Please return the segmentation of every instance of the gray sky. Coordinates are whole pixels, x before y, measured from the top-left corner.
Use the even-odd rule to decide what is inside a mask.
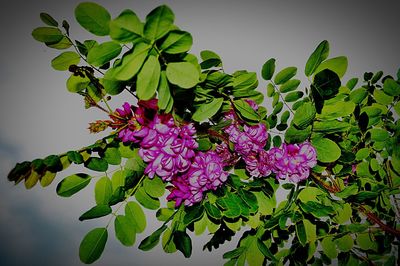
[[[33,159],[82,147],[95,141],[98,137],[87,133],[87,123],[105,117],[98,111],[84,111],[81,98],[68,92],[64,86],[68,73],[53,71],[49,62],[59,53],[33,40],[30,33],[35,27],[42,26],[39,16],[39,12],[47,12],[60,21],[65,18],[71,25],[71,35],[80,41],[94,37],[80,29],[73,17],[74,7],[81,1],[30,1],[14,0],[3,3],[0,19],[2,27],[0,78],[1,82],[0,117],[0,265],[80,265],[78,254],[79,243],[86,232],[95,227],[104,226],[106,220],[80,223],[77,217],[95,203],[90,188],[69,199],[59,198],[55,192],[56,183],[69,172],[59,175],[53,185],[44,189],[38,186],[27,192],[23,185],[15,187],[6,180],[6,175],[16,162]],[[330,42],[331,56],[346,55],[350,61],[346,80],[354,76],[362,77],[363,72],[383,70],[387,74],[394,75],[400,65],[398,8],[397,1],[256,1],[252,0],[242,1],[156,1],[152,0],[140,1],[97,1],[109,10],[114,18],[125,8],[133,9],[142,19],[156,6],[165,3],[172,8],[176,16],[176,24],[193,35],[194,43],[192,52],[198,55],[201,50],[209,49],[215,51],[222,57],[226,71],[230,72],[241,69],[259,72],[263,63],[271,57],[277,58],[277,69],[292,65],[298,67],[298,73],[301,78],[305,62],[318,43],[326,38]],[[138,251],[137,244],[153,230],[157,222],[154,215],[148,215],[150,228],[138,238],[135,247],[127,248],[119,244],[111,233],[103,256],[95,265],[218,265],[223,265],[222,254],[237,243],[232,243],[216,252],[210,253],[201,249],[207,238],[194,238],[193,259],[187,260],[180,254],[164,254],[159,247],[151,252]],[[260,89],[265,88],[265,83],[260,81]]]

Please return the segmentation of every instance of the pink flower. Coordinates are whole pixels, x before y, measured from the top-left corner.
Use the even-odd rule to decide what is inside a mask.
[[[269,152],[271,160],[272,171],[275,173],[277,178],[282,179],[287,179],[292,182],[296,183],[308,178],[310,172],[310,168],[314,167],[317,163],[316,156],[316,150],[309,142],[305,142],[301,144],[283,144],[281,148],[272,148]]]
[[[212,151],[205,152],[207,153],[198,152],[194,158],[192,163],[188,171],[181,175],[178,175],[173,178],[171,182],[174,186],[170,188],[171,193],[167,197],[168,200],[174,200],[176,201],[175,205],[178,206],[183,203],[187,206],[190,206],[202,200],[205,192],[209,190],[214,190],[221,186],[227,179],[228,173],[223,168],[223,162],[216,152]]]

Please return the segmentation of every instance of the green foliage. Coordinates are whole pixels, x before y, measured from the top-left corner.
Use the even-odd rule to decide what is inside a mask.
[[[95,228],[85,235],[80,245],[79,250],[79,255],[80,259],[83,263],[90,264],[94,262],[99,259],[105,247],[108,237],[108,233],[107,228]]]

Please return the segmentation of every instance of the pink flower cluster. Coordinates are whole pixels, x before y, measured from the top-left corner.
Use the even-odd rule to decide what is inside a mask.
[[[314,167],[317,163],[316,154],[316,150],[309,142],[305,142],[300,144],[284,144],[279,148],[273,148],[269,150],[270,158],[270,165],[272,166],[272,170],[276,175],[277,178],[282,179],[287,179],[291,182],[295,182],[296,183],[308,178],[310,172],[310,168]]]
[[[219,157],[217,153],[213,151],[206,152],[198,152],[191,165],[189,171],[179,176],[175,176],[172,181],[173,187],[170,189],[171,193],[167,198],[169,200],[176,200],[176,206],[179,206],[182,202],[186,205],[189,206],[196,202],[200,202],[203,198],[205,191],[217,189],[219,187],[227,180],[228,174],[223,168],[223,162],[221,157]]]
[[[233,112],[228,112],[224,118],[234,121],[232,124],[225,128],[225,132],[229,135],[229,140],[234,143],[234,148],[246,164],[246,169],[252,177],[256,177],[267,176],[273,173],[280,179],[287,179],[291,182],[299,182],[307,178],[310,173],[310,168],[314,167],[317,163],[316,156],[316,150],[310,143],[306,142],[299,144],[284,144],[279,148],[273,148],[268,151],[264,150],[268,136],[265,124],[259,124],[250,126],[242,123],[235,116]],[[248,100],[249,105],[257,112],[258,107],[255,102]]]
[[[110,117],[114,120],[114,127],[119,130],[118,137],[124,142],[132,142],[140,144],[139,155],[147,165],[144,172],[152,179],[156,175],[160,177],[166,182],[171,182],[173,186],[169,188],[171,192],[167,199],[176,201],[176,206],[183,204],[189,206],[202,200],[206,190],[214,190],[227,180],[228,173],[223,169],[224,163],[217,153],[211,151],[204,153],[195,151],[199,144],[195,141],[196,130],[192,124],[187,124],[180,126],[176,125],[172,115],[168,114],[157,114],[157,100],[151,100],[149,101],[139,101],[138,108],[133,107],[125,102],[122,109],[117,109],[115,115]]]

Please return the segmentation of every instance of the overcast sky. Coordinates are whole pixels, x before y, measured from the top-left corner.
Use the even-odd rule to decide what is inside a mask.
[[[47,12],[60,21],[65,18],[71,25],[71,37],[82,40],[94,37],[80,29],[73,17],[74,8],[81,1],[27,1],[3,1],[1,19],[0,109],[0,265],[79,265],[78,248],[82,237],[92,228],[105,225],[105,221],[79,222],[78,217],[94,204],[92,192],[88,189],[69,199],[59,198],[55,192],[56,183],[65,175],[60,174],[52,186],[44,189],[39,186],[27,192],[23,185],[15,186],[6,180],[7,173],[18,162],[47,156],[82,147],[94,142],[98,136],[88,134],[87,123],[105,117],[99,111],[85,111],[80,97],[68,92],[64,86],[68,73],[54,71],[50,65],[51,59],[58,55],[57,51],[47,48],[33,39],[30,34],[34,28],[43,25],[39,18],[39,12]],[[140,1],[104,0],[97,2],[107,8],[114,18],[125,8],[133,9],[142,19],[154,8],[163,3],[169,5],[175,13],[177,26],[193,35],[194,43],[192,52],[198,55],[201,50],[210,49],[221,55],[227,72],[243,69],[259,72],[264,62],[271,57],[277,58],[277,69],[289,66],[297,66],[301,77],[306,60],[319,42],[326,39],[330,42],[331,56],[346,55],[349,60],[348,74],[345,79],[361,75],[366,71],[381,71],[394,75],[400,65],[399,42],[398,1],[256,1],[252,0],[240,1],[162,1],[146,0]],[[111,232],[103,257],[94,265],[223,265],[222,254],[237,243],[232,243],[216,252],[211,253],[200,250],[209,236],[194,240],[193,258],[187,261],[180,253],[164,254],[159,247],[151,252],[138,251],[137,245],[154,227],[157,222],[154,215],[148,215],[150,229],[138,238],[134,247],[126,248],[119,244]],[[265,83],[260,81],[260,89],[265,88]]]

